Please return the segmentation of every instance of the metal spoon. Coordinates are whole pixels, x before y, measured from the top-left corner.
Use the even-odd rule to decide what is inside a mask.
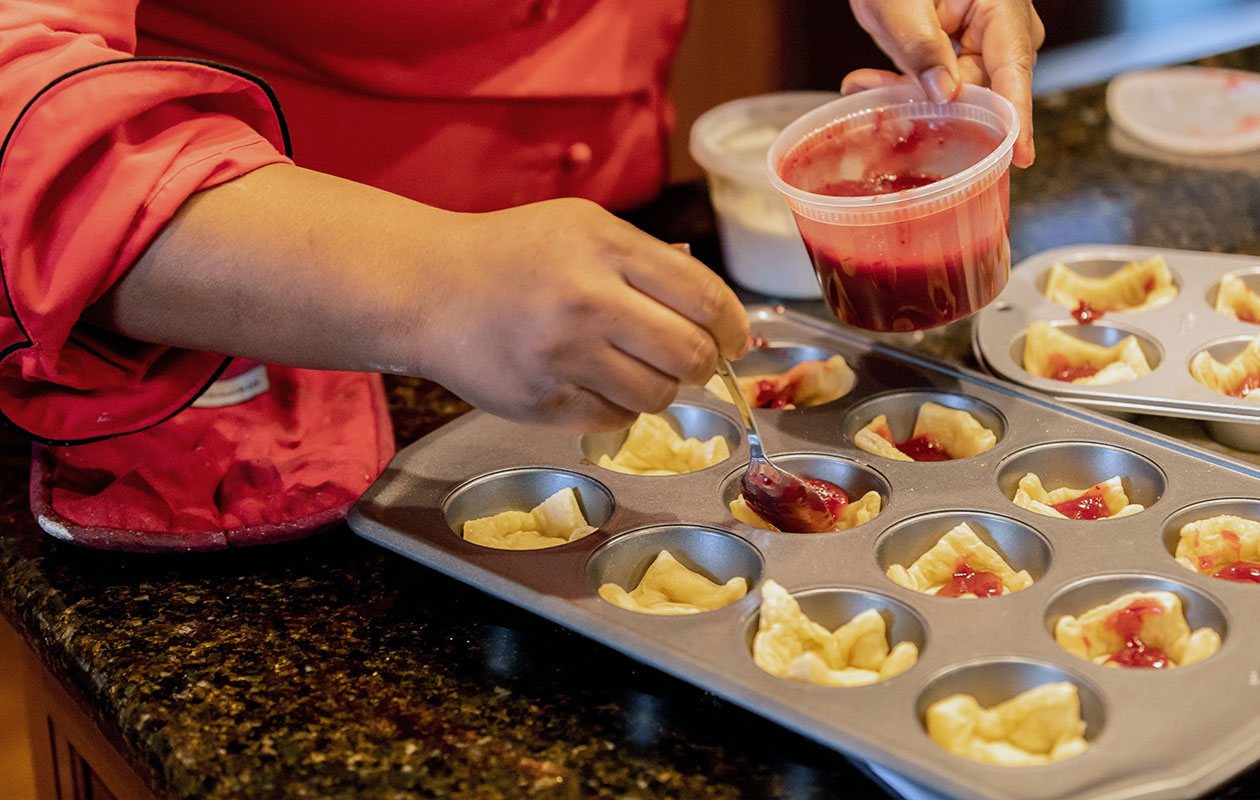
[[[719,356],[717,372],[723,380],[745,423],[750,453],[750,464],[740,483],[742,496],[750,508],[763,519],[782,532],[820,532],[834,529],[836,520],[821,495],[803,479],[774,465],[764,453],[752,411],[727,359]]]

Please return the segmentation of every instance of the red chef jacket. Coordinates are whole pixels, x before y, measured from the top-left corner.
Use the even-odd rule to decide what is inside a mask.
[[[0,208],[0,269],[8,302],[0,306],[0,415],[38,440],[53,443],[87,442],[149,428],[187,407],[224,367],[224,357],[128,340],[79,322],[80,313],[113,285],[189,195],[289,157],[297,163],[456,210],[487,210],[563,195],[584,196],[615,208],[650,199],[663,182],[670,109],[664,91],[669,62],[685,22],[685,0],[365,0],[361,2],[253,0],[10,0],[0,5]],[[339,384],[325,387],[330,397],[345,394]]]

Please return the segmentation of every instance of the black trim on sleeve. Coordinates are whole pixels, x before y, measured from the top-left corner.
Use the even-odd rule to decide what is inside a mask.
[[[190,63],[217,69],[253,82],[262,90],[270,102],[278,122],[286,157],[292,157],[290,134],[279,101],[273,89],[261,78],[243,69],[203,59],[176,57],[134,57],[109,60],[84,66],[57,77],[37,92],[24,106],[0,146],[0,163],[3,159],[11,139],[22,120],[39,98],[64,80],[95,68],[125,63],[148,62],[167,62]],[[44,437],[26,430],[0,411],[0,421],[32,440],[50,446],[85,444],[126,435],[150,428],[171,418],[191,405],[226,369],[232,357],[225,357],[223,362],[209,379],[190,400],[155,422],[124,432],[84,438],[63,440]],[[0,259],[0,278],[11,315],[25,339],[0,350],[0,362],[16,351],[35,346],[17,313],[12,300],[2,259]]]

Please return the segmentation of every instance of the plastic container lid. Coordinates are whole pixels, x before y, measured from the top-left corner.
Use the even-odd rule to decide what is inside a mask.
[[[1106,102],[1109,115],[1117,126],[1141,142],[1163,150],[1193,155],[1225,155],[1260,149],[1260,74],[1245,71],[1185,66],[1126,74],[1111,81],[1107,89]]]

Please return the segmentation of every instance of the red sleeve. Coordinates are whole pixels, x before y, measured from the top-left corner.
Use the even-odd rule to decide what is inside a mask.
[[[0,415],[38,441],[69,443],[129,433],[158,423],[188,405],[226,363],[221,355],[158,346],[109,334],[78,321],[83,310],[102,296],[123,274],[189,195],[268,164],[287,162],[288,137],[270,89],[246,73],[199,61],[134,59],[136,0],[58,0],[58,2],[0,2],[0,131],[7,131],[0,150],[0,271],[8,304],[0,304]]]

